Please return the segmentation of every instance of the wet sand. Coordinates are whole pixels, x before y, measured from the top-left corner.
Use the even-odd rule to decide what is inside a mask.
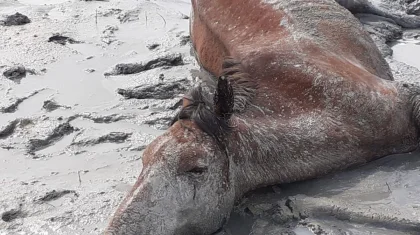
[[[0,122],[0,212],[0,234],[99,234],[118,204],[134,182],[141,170],[141,154],[145,146],[163,131],[174,112],[173,107],[180,98],[158,99],[126,99],[117,93],[117,89],[160,83],[163,73],[165,83],[182,79],[192,80],[191,70],[197,68],[195,61],[190,55],[188,32],[189,1],[90,1],[41,0],[37,1],[0,1],[0,14],[13,14],[17,11],[29,17],[32,23],[20,26],[0,27],[0,72],[14,65],[21,65],[36,71],[34,75],[28,74],[16,82],[1,76],[0,83],[1,107]],[[153,57],[163,56],[169,53],[181,53],[184,65],[149,70],[138,74],[115,76],[103,75],[118,63],[146,61]],[[73,44],[68,42],[64,45],[47,40],[58,33],[80,42]],[[39,200],[47,194],[68,190],[76,192],[59,195],[47,201]],[[154,50],[148,48],[149,44],[160,44]]]
[[[190,0],[122,0],[118,1],[6,0],[0,2],[0,15],[14,14],[17,10],[31,19],[31,23],[19,26],[0,26],[0,186],[0,235],[11,234],[99,234],[123,197],[134,183],[141,170],[141,157],[143,148],[164,130],[175,110],[179,97],[164,98],[127,99],[117,93],[118,89],[165,84],[184,79],[193,83],[193,71],[199,67],[190,53],[188,25]],[[389,157],[363,167],[311,181],[269,188],[253,193],[238,206],[225,231],[235,235],[279,234],[286,231],[304,235],[322,231],[334,234],[387,234],[416,234],[412,228],[419,225],[420,203],[418,197],[420,189],[419,153]],[[413,51],[418,49],[411,44],[394,45],[394,59],[388,58],[397,79],[415,81],[419,71],[393,59],[420,67]],[[105,76],[118,63],[137,63],[180,53],[183,64],[157,68],[133,74]],[[6,69],[20,64],[30,71],[21,79],[10,80],[1,75]],[[59,42],[48,42],[56,34],[70,38]],[[305,213],[319,215],[315,217],[306,218]]]

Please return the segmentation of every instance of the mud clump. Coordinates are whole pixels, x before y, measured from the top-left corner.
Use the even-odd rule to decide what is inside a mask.
[[[173,119],[172,116],[165,116],[163,117],[158,117],[148,120],[144,121],[143,123],[148,125],[153,126],[159,130],[165,130],[169,127],[172,120]]]
[[[189,82],[186,78],[181,80],[167,83],[158,83],[154,85],[145,85],[137,86],[132,88],[124,89],[117,89],[117,93],[123,96],[127,99],[170,99],[175,97],[178,95],[187,91]]]
[[[407,7],[407,13],[411,15],[413,15],[420,16],[420,1],[412,1]]]
[[[101,37],[102,42],[103,42],[109,45],[110,44],[118,40],[115,37],[115,31],[117,31],[119,30],[118,26],[107,25],[103,31],[103,35]]]
[[[133,133],[115,132],[110,132],[110,133],[100,136],[96,138],[89,138],[80,140],[72,143],[72,145],[79,146],[91,146],[104,143],[115,143],[119,144],[124,142],[133,135],[131,134]]]
[[[72,126],[68,123],[63,123],[54,129],[50,135],[45,139],[31,139],[29,140],[28,151],[31,155],[32,154],[37,151],[41,150],[49,146],[58,141],[65,136],[77,130],[77,129]]]
[[[186,44],[190,43],[191,39],[190,36],[181,36],[180,39],[180,45],[183,46],[188,45]]]
[[[20,121],[17,119],[10,122],[5,126],[1,129],[0,130],[0,139],[4,139],[8,137],[13,134],[17,126]]]
[[[11,26],[24,25],[30,23],[31,21],[28,17],[18,12],[15,13],[15,14],[7,16],[2,20],[0,20],[0,25],[7,26]]]
[[[57,103],[56,101],[52,100],[46,100],[48,101],[44,101],[42,108],[47,111],[50,112],[51,112],[57,109],[62,108],[69,109],[69,107],[64,106]]]
[[[170,67],[182,65],[184,64],[181,54],[168,54],[163,56],[155,58],[151,60],[137,63],[122,63],[115,65],[111,72],[107,72],[103,75],[107,76],[116,75],[121,75],[134,74],[149,70],[160,67]]]
[[[363,27],[370,35],[374,40],[378,48],[384,56],[390,56],[393,52],[391,48],[388,44],[392,42],[402,38],[403,32],[402,27],[397,24],[394,20],[384,17],[371,14],[356,14],[356,16],[363,25]]]
[[[151,43],[153,44],[148,44],[146,47],[150,50],[154,50],[160,46],[160,44],[156,43]]]
[[[66,45],[66,43],[75,44],[81,43],[81,42],[69,37],[57,34],[58,35],[51,36],[48,40],[48,42],[52,42],[63,45]]]
[[[24,101],[36,95],[45,89],[43,89],[35,91],[28,95],[24,97],[18,98],[13,98],[13,99],[12,103],[4,107],[0,107],[0,113],[14,113],[17,109],[20,104]]]
[[[3,76],[15,82],[19,83],[22,78],[26,77],[26,76],[28,73],[34,75],[32,74],[36,74],[36,72],[34,70],[25,68],[24,66],[18,65],[19,66],[14,66],[9,68],[4,71],[3,72]]]
[[[60,198],[65,195],[69,194],[73,194],[74,196],[78,197],[78,195],[76,191],[72,190],[61,190],[59,191],[53,190],[51,191],[46,193],[45,196],[42,197],[35,201],[40,202],[47,202],[59,199]]]
[[[16,219],[21,218],[22,218],[26,217],[26,213],[21,210],[21,208],[17,209],[14,209],[7,211],[3,213],[2,212],[1,219],[5,222],[11,222]]]

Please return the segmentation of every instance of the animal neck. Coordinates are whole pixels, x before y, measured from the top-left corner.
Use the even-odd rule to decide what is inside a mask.
[[[230,158],[231,166],[231,172],[234,172],[236,196],[239,198],[245,193],[254,189],[270,185],[288,182],[296,175],[292,173],[293,169],[287,169],[289,164],[286,163],[287,157],[281,157],[283,153],[286,154],[287,146],[281,143],[281,133],[275,132],[279,129],[270,125],[276,125],[275,123],[261,124],[257,125],[240,120],[237,125],[234,132],[232,132],[227,145],[227,151]]]

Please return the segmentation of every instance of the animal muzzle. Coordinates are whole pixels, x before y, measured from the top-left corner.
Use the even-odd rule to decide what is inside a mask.
[[[189,191],[182,187],[176,180],[161,173],[157,175],[140,176],[134,187],[118,208],[105,232],[108,235],[175,235],[180,229],[180,227],[185,227],[179,218],[181,209],[192,196],[186,195],[185,191]]]

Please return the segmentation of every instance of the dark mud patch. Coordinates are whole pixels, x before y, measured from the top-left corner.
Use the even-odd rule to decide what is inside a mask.
[[[20,65],[16,66],[14,66],[9,68],[4,71],[3,72],[3,76],[10,80],[11,80],[17,83],[20,83],[21,79],[25,77],[26,77],[27,74],[31,74],[32,75],[36,74],[35,70],[26,68],[24,66]]]
[[[166,130],[169,126],[173,118],[171,117],[174,115],[169,116],[165,115],[167,116],[159,117],[152,117],[151,119],[147,120],[146,119],[143,123],[154,127],[159,130]]]
[[[27,215],[27,213],[23,211],[22,211],[21,207],[17,209],[15,209],[9,210],[3,213],[2,212],[1,219],[5,222],[12,222],[14,220],[21,218],[25,218]]]
[[[132,119],[134,116],[118,114],[102,115],[100,115],[92,113],[85,113],[83,114],[79,114],[69,117],[69,121],[72,121],[78,118],[82,118],[91,120],[95,123],[103,123],[107,124],[116,122],[129,119]]]
[[[48,42],[52,42],[63,45],[66,45],[67,43],[72,44],[78,44],[82,42],[80,41],[78,41],[70,37],[64,36],[59,34],[55,34],[57,35],[51,36],[48,40]]]
[[[8,137],[13,134],[19,122],[19,120],[14,120],[10,122],[1,129],[0,130],[0,139],[4,139]]]
[[[190,43],[191,39],[189,35],[183,35],[185,36],[180,36],[180,45],[183,46],[184,46]]]
[[[96,138],[92,138],[82,139],[78,141],[73,142],[72,145],[75,146],[91,146],[100,144],[105,143],[116,143],[118,144],[123,143],[129,138],[132,136],[132,133],[118,132],[110,132],[110,133],[100,136]]]
[[[48,112],[51,112],[57,109],[62,108],[66,109],[70,109],[70,107],[61,105],[59,104],[54,100],[46,100],[48,101],[44,101],[42,108]]]
[[[288,223],[292,221],[298,221],[307,218],[307,215],[300,210],[291,199],[287,198],[287,199],[279,201],[275,203],[265,203],[251,204],[247,206],[241,210],[241,214],[244,216],[248,215],[249,216],[260,218],[268,218],[276,223],[280,224],[284,224]]]
[[[175,97],[180,94],[185,93],[189,87],[190,82],[186,79],[182,79],[177,81],[165,83],[159,83],[152,85],[145,85],[137,86],[132,88],[124,89],[117,89],[117,93],[123,96],[127,99],[170,99]]]
[[[95,123],[107,123],[105,124],[116,122],[133,118],[132,116],[129,116],[117,114],[113,114],[106,116],[96,116],[89,114],[91,115],[84,115],[83,117],[91,120]]]
[[[169,54],[149,60],[136,63],[121,63],[116,65],[111,71],[104,74],[105,76],[120,75],[134,74],[149,70],[160,67],[169,68],[167,67],[179,66],[184,64],[183,59],[181,54],[177,53],[175,54]]]
[[[30,139],[29,142],[28,147],[28,151],[31,155],[32,154],[37,151],[41,150],[59,141],[60,140],[65,136],[70,134],[77,130],[77,129],[70,125],[68,122],[61,124],[53,130],[49,136],[47,138],[43,139]]]
[[[181,19],[186,19],[186,20],[191,18],[187,15],[181,13]]]
[[[405,1],[409,3],[407,7],[407,13],[410,15],[415,15],[420,16],[420,1],[412,0],[406,0],[408,1]]]
[[[0,20],[0,25],[7,26],[11,26],[24,25],[30,23],[31,21],[27,16],[22,14],[18,12],[15,13],[15,14],[7,16],[4,19]]]
[[[396,22],[391,19],[384,17],[371,14],[357,14],[355,15],[363,25],[364,28],[370,35],[374,40],[378,48],[384,56],[389,56],[393,53],[391,48],[388,44],[392,42],[401,38],[403,34],[402,27],[397,24]]]
[[[160,45],[161,44],[155,43],[151,43],[153,44],[148,44],[146,47],[150,50],[154,50],[158,48]]]
[[[40,92],[44,90],[45,89],[41,89],[33,92],[27,96],[19,98],[15,98],[13,99],[11,104],[7,105],[4,107],[0,107],[0,112],[3,113],[13,113],[17,110],[19,105],[24,101],[36,95]]]
[[[72,194],[77,197],[79,196],[75,190],[63,190],[55,191],[57,190],[53,190],[49,192],[48,192],[42,197],[36,200],[36,202],[43,203],[43,202],[47,202],[51,201],[56,200],[68,194]]]

